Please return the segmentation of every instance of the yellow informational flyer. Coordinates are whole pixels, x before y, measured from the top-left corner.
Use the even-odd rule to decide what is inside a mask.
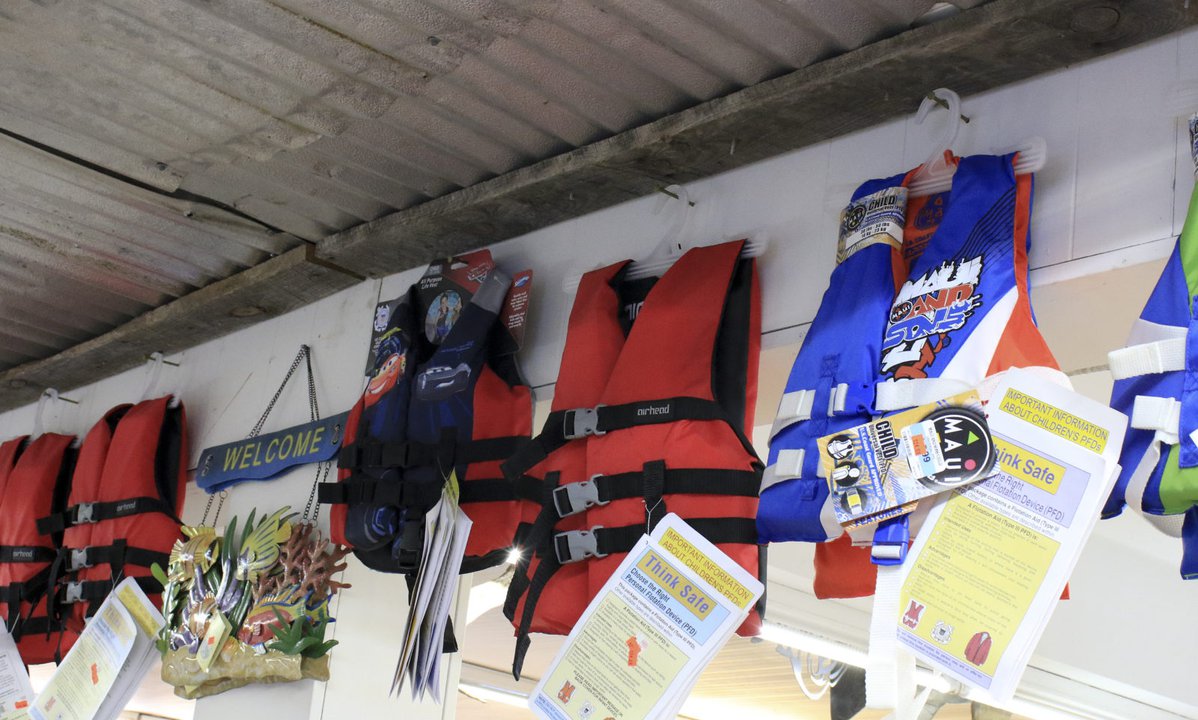
[[[673,718],[699,674],[745,618],[763,591],[762,584],[677,517],[671,513],[633,548],[585,612],[531,696],[529,705],[537,716],[549,720],[604,720],[608,718]]]
[[[15,642],[5,626],[4,622],[0,619],[0,720],[24,720],[29,717],[29,709],[34,697],[28,673],[20,656]]]
[[[956,490],[932,511],[905,565],[897,630],[900,644],[927,663],[1001,701],[1011,697],[1089,535],[1118,472],[1117,459],[1127,421],[1124,415],[1025,371],[1012,371],[996,389],[989,404],[989,423],[998,456],[999,472],[986,480]]]
[[[87,720],[95,716],[107,697],[119,673],[129,656],[138,632],[134,621],[128,611],[119,603],[109,603],[102,606],[87,628],[94,631],[82,634],[69,654],[69,663],[65,660],[34,704],[33,716],[39,720]]]
[[[165,621],[134,580],[128,577],[120,583],[103,603],[57,669],[46,687],[31,705],[30,714],[34,720],[112,720],[121,712],[157,657],[153,639]]]

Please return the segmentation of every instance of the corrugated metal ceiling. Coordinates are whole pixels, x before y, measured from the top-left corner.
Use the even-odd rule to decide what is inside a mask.
[[[146,311],[286,250],[607,136],[904,30],[934,7],[932,0],[314,0],[15,0],[0,5],[0,312],[0,369],[44,357],[106,331]],[[985,0],[959,0],[955,5],[970,8]]]

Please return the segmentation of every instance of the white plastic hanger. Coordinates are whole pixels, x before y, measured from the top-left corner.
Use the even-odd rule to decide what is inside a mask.
[[[168,364],[174,367],[178,367],[179,363],[166,361],[163,352],[156,351],[148,357],[150,369],[146,384],[138,402],[143,402],[151,398],[155,391],[160,380],[163,366]],[[167,405],[172,408],[179,407],[181,400],[177,394],[173,394]]]
[[[44,414],[47,403],[61,400],[61,401],[77,405],[78,401],[68,398],[60,396],[59,391],[53,388],[48,388],[40,395],[35,412],[35,416],[33,430],[31,437],[35,438],[41,436],[44,431]]]
[[[688,235],[694,214],[692,210],[696,203],[690,199],[689,193],[683,185],[673,185],[660,189],[663,194],[673,199],[660,204],[656,212],[660,212],[663,207],[671,206],[679,209],[674,221],[664,237],[647,257],[633,262],[626,275],[627,279],[640,279],[659,276],[668,270],[689,248],[699,246],[688,241]],[[759,232],[747,236],[745,245],[742,251],[742,257],[751,258],[761,257],[768,248],[768,240]],[[563,290],[572,295],[578,288],[583,272],[570,274],[563,282]]]
[[[928,159],[916,174],[908,186],[910,197],[921,197],[948,191],[951,187],[955,164],[945,162],[945,152],[950,150],[958,135],[961,104],[958,94],[946,88],[938,88],[923,99],[916,116],[916,123],[921,125],[932,109],[943,104],[947,105],[950,121],[941,134]],[[1034,173],[1043,169],[1047,158],[1047,143],[1042,137],[1034,136],[1014,146],[998,150],[998,154],[1018,153],[1014,166],[1015,175]]]

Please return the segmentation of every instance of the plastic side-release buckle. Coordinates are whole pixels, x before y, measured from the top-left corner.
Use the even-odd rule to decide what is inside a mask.
[[[554,540],[555,551],[559,564],[565,565],[592,557],[605,557],[606,553],[599,552],[597,543],[598,539],[595,531],[602,529],[602,526],[595,526],[588,530],[580,530],[564,532],[555,535]]]
[[[907,554],[910,536],[908,514],[904,516],[881,522],[875,531],[871,553],[873,564],[885,566],[899,565],[903,563]]]
[[[81,602],[83,599],[83,583],[79,581],[74,581],[65,584],[63,602],[69,604]]]
[[[93,567],[89,560],[88,553],[89,548],[82,548],[80,549],[70,549],[69,571],[73,572],[81,569]]]
[[[95,503],[80,503],[74,507],[73,520],[73,524],[88,524],[96,522],[95,513]]]
[[[565,440],[575,440],[591,435],[600,436],[607,433],[598,429],[598,410],[604,405],[598,405],[593,408],[581,408],[566,411],[563,420]]]
[[[599,506],[609,504],[600,499],[596,480],[602,475],[594,475],[590,480],[577,482],[559,486],[553,490],[553,497],[555,508],[560,518],[568,517],[582,512],[594,506]]]

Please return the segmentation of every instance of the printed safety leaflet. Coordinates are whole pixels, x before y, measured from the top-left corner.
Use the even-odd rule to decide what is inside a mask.
[[[161,614],[148,599],[134,579],[126,578],[107,597],[56,671],[44,690],[37,697],[31,709],[33,720],[114,720],[123,710],[158,657],[154,639],[165,622]]]
[[[903,568],[904,575],[897,624],[898,642],[926,664],[986,693],[997,703],[1010,699],[1048,622],[1119,471],[1117,461],[1127,423],[1126,416],[1025,370],[1010,371],[995,389],[988,406],[989,424],[998,458],[998,472],[983,481],[953,491],[930,514]]]
[[[28,673],[20,656],[15,642],[2,620],[0,620],[0,720],[26,720],[29,716],[28,711],[34,696]]]
[[[674,514],[668,514],[650,536],[642,537],[585,611],[528,701],[535,715],[546,720],[582,720],[675,718],[699,675],[749,613],[763,592],[763,585]]]

